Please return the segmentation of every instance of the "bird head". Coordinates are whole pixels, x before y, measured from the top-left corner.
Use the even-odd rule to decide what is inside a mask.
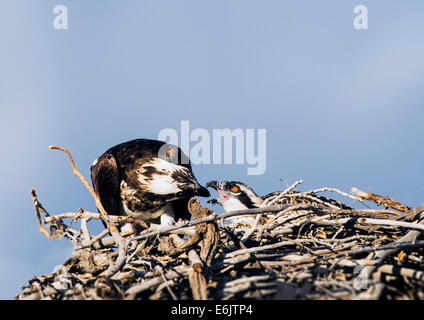
[[[263,201],[253,190],[252,188],[245,184],[241,182],[237,181],[211,181],[205,184],[207,188],[211,187],[217,191],[220,197],[216,199],[209,200],[208,203],[215,204],[219,204],[223,207],[226,212],[237,210],[248,209],[260,207]]]
[[[209,191],[198,182],[194,176],[190,168],[180,165],[171,163],[161,159],[156,158],[143,165],[138,172],[138,180],[141,184],[141,188],[146,192],[158,195],[168,195],[171,197],[167,200],[174,200],[180,198],[189,198],[193,196],[209,197],[210,195]]]
[[[192,173],[191,170],[187,170],[187,168],[183,168],[180,172],[176,171],[173,175],[178,187],[181,191],[183,193],[187,196],[191,194],[192,196],[210,197],[210,193],[207,188],[203,187],[195,178]]]

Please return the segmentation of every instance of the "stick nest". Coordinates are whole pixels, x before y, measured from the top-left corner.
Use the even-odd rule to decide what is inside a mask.
[[[51,274],[33,277],[15,299],[236,299],[240,298],[267,299],[423,299],[424,272],[420,271],[424,265],[422,207],[401,213],[389,210],[354,210],[338,209],[322,204],[298,204],[273,213],[264,213],[252,224],[244,224],[242,220],[233,223],[223,222],[211,210],[201,207],[197,199],[192,199],[188,205],[195,221],[209,217],[210,221],[167,231],[161,226],[150,226],[142,231],[124,235],[124,254],[120,257],[119,249],[106,229],[100,235],[92,236],[88,230],[87,222],[92,219],[99,219],[101,215],[80,210],[76,212],[50,216],[36,199],[35,191],[32,190],[36,209],[44,214],[43,223],[49,228],[48,238],[67,237],[74,245],[74,251],[71,257]],[[80,219],[80,230],[71,229],[71,223],[64,223],[68,218],[74,223]],[[128,218],[109,215],[112,221],[123,223]]]
[[[424,265],[424,205],[413,210],[389,198],[352,189],[353,196],[329,187],[300,193],[294,196],[291,192],[292,186],[268,199],[265,208],[218,214],[201,206],[195,197],[190,200],[189,209],[194,218],[189,222],[182,221],[173,226],[160,226],[106,213],[99,208],[100,214],[81,210],[51,216],[38,200],[34,188],[31,192],[40,232],[50,239],[67,238],[74,246],[73,255],[52,273],[31,278],[14,299],[177,299],[182,300],[227,299],[424,299]],[[313,200],[317,193],[332,191],[361,202],[371,201],[385,207],[384,209],[348,209],[344,206],[320,200],[303,203],[294,202],[297,195]],[[100,218],[107,227],[97,235],[90,234],[87,222]],[[125,223],[133,224],[135,232],[120,233],[117,227]],[[248,224],[241,218],[247,214],[253,217]]]

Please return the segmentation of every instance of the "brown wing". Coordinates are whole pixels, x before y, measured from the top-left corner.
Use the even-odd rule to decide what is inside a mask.
[[[163,155],[167,157],[167,161],[183,166],[191,170],[191,165],[187,157],[181,149],[175,146],[168,145],[161,141],[145,139],[137,139],[114,146],[106,152],[114,156],[115,164],[119,166],[119,182],[121,179],[126,182],[127,186],[131,188],[135,191],[134,195],[144,200],[141,204],[144,208],[139,209],[149,210],[149,205],[156,206],[159,204],[153,202],[163,203],[167,201],[167,195],[151,194],[142,190],[139,185],[136,169],[144,165],[147,161],[161,156],[161,151],[167,151]],[[184,198],[172,200],[175,212],[175,220],[178,221],[178,219],[190,220],[191,215],[188,210],[188,201],[190,197],[182,197]],[[119,193],[119,184],[118,186],[118,195]],[[163,146],[167,147],[162,150]]]
[[[121,215],[120,183],[120,172],[115,158],[110,152],[105,152],[91,168],[91,177],[94,189],[107,213],[114,215]]]

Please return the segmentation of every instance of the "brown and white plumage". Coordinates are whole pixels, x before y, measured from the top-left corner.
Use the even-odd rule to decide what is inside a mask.
[[[210,196],[208,190],[199,184],[193,174],[190,163],[180,148],[157,140],[141,139],[136,139],[115,146],[109,149],[93,162],[91,169],[91,177],[94,189],[107,212],[116,215],[125,215],[144,220],[155,220],[166,217],[168,221],[182,219],[189,220],[191,216],[187,209],[188,199],[193,196]]]

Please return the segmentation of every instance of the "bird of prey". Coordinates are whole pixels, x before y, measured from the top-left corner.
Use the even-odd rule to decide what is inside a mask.
[[[280,193],[279,191],[271,193],[262,197],[257,195],[250,186],[238,181],[211,181],[206,183],[206,187],[215,189],[219,193],[220,198],[209,200],[208,203],[221,205],[226,212],[238,210],[258,208],[262,206],[265,200]],[[317,203],[338,207],[342,209],[351,209],[335,200],[334,200],[318,195],[312,195],[308,197],[300,195],[295,191],[291,191],[282,197],[278,202],[278,204],[299,204],[306,203],[310,204]]]
[[[210,193],[206,188],[200,185],[193,174],[190,162],[182,150],[176,146],[155,140],[143,139],[136,139],[115,146],[109,149],[93,162],[91,169],[91,179],[95,191],[108,214],[129,216],[138,219],[156,222],[160,219],[161,224],[172,224],[180,219],[189,220],[191,216],[187,207],[189,198],[196,196],[210,197]]]

